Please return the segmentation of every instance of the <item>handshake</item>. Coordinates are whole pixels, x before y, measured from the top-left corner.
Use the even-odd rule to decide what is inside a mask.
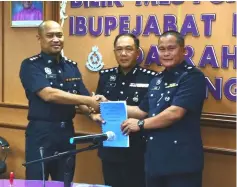
[[[92,92],[92,97],[90,97],[91,99],[91,103],[87,105],[87,106],[89,110],[89,117],[94,121],[98,122],[103,123],[103,121],[101,117],[100,118],[99,109],[99,103],[101,102],[105,102],[109,101],[105,96],[101,95],[96,95],[93,93]]]

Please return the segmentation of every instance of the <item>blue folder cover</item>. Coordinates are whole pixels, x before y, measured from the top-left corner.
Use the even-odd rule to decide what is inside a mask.
[[[122,134],[121,127],[122,122],[127,119],[127,110],[126,101],[111,101],[107,102],[101,102],[100,104],[100,108],[101,116],[105,121],[106,123],[102,125],[102,132],[105,133],[109,131],[111,131],[115,133],[115,137],[114,140],[108,140],[103,142],[103,146],[106,147],[129,147],[129,136],[126,136]]]

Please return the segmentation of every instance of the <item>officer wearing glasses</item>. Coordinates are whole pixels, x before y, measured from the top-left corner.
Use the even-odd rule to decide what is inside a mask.
[[[114,53],[119,67],[101,70],[96,93],[105,96],[109,100],[115,101],[122,100],[126,100],[128,105],[134,106],[138,106],[148,90],[149,83],[158,73],[138,66],[136,61],[139,55],[139,39],[131,34],[119,34],[114,41]],[[144,156],[145,142],[143,141],[142,134],[138,132],[130,134],[130,148],[105,148],[103,147],[99,148],[98,154],[102,161],[102,167],[105,184],[115,187],[145,187],[144,160]]]

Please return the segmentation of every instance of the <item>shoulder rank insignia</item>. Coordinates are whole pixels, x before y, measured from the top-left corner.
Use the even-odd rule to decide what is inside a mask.
[[[155,71],[144,68],[140,67],[139,70],[144,73],[156,76],[157,75],[157,71],[156,73]]]
[[[39,54],[34,56],[33,56],[29,58],[30,61],[34,61],[40,57],[42,56]]]
[[[68,57],[64,57],[65,61],[69,63],[72,63],[73,65],[77,65],[77,62],[73,61],[72,60],[67,58]]]
[[[111,68],[109,69],[104,69],[99,72],[101,74],[112,72],[116,71],[117,74],[117,68]]]

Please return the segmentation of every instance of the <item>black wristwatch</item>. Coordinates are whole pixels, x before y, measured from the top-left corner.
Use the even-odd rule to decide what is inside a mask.
[[[140,131],[144,131],[144,122],[145,124],[144,120],[139,120],[137,123],[138,127],[139,125]]]

